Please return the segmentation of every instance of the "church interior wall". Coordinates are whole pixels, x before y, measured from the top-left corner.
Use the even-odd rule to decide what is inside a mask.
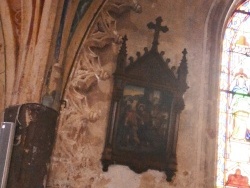
[[[216,141],[219,81],[220,53],[224,23],[229,14],[230,6],[235,7],[239,1],[213,0],[204,1],[194,0],[123,0],[83,1],[79,0],[68,3],[56,1],[44,5],[45,12],[55,11],[47,20],[41,15],[45,37],[42,38],[48,42],[24,44],[23,35],[19,35],[20,48],[26,45],[33,45],[35,50],[30,49],[24,59],[15,57],[16,64],[15,70],[11,70],[12,66],[5,66],[9,58],[12,43],[8,45],[6,30],[10,23],[5,21],[0,21],[0,86],[7,89],[0,90],[0,110],[2,111],[10,105],[15,105],[27,102],[35,102],[47,105],[60,113],[58,120],[56,139],[47,178],[47,187],[55,188],[68,187],[88,187],[99,188],[103,187],[136,188],[153,187],[157,188],[170,187],[182,188],[187,187],[215,187],[217,141]],[[162,25],[166,25],[170,30],[165,33],[160,33],[159,46],[159,51],[164,51],[164,59],[170,58],[170,67],[179,67],[183,49],[187,48],[188,72],[187,81],[189,88],[184,96],[185,107],[180,116],[177,154],[178,170],[172,182],[167,182],[165,173],[154,170],[149,170],[139,175],[125,166],[117,165],[110,166],[108,172],[102,172],[101,157],[105,140],[113,84],[112,75],[116,66],[116,60],[123,36],[127,34],[127,55],[136,59],[136,52],[144,53],[144,47],[150,48],[154,33],[147,28],[147,24],[154,21],[160,15],[163,20]],[[40,74],[31,73],[36,79],[29,84],[28,73],[30,75],[29,64],[34,72],[41,67]],[[17,77],[12,81],[10,71],[17,73],[21,70],[24,76]],[[8,14],[1,7],[1,19]],[[38,91],[31,94],[26,95],[32,88]],[[79,10],[78,3],[84,5],[85,9]],[[82,15],[75,21],[75,13]],[[16,87],[9,89],[8,82]],[[54,26],[46,29],[49,22]],[[31,56],[36,64],[31,63]],[[20,69],[16,69],[19,65],[23,65]],[[13,34],[12,38],[19,37]],[[23,92],[19,97],[18,92]],[[0,6],[6,4],[0,2]],[[27,32],[24,28],[21,32]],[[8,95],[6,100],[6,91]],[[44,34],[40,33],[39,37]]]

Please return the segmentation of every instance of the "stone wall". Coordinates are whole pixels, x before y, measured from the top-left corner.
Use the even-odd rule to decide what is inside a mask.
[[[220,54],[224,23],[230,12],[241,0],[210,0],[204,1],[194,0],[103,0],[45,1],[41,0],[33,1],[21,1],[1,0],[0,5],[0,87],[0,112],[12,105],[20,105],[26,103],[40,103],[58,110],[61,102],[60,117],[58,124],[56,142],[51,161],[47,187],[56,188],[84,188],[118,188],[151,188],[175,187],[179,188],[188,187],[198,188],[205,187],[214,187],[215,180],[216,154],[216,142],[218,95],[218,89]],[[111,166],[108,172],[103,173],[100,159],[103,150],[113,83],[112,77],[116,64],[116,58],[119,50],[121,37],[127,35],[128,56],[136,57],[136,51],[144,53],[144,47],[151,47],[153,32],[148,30],[146,26],[148,22],[154,21],[159,16],[163,17],[163,25],[167,25],[170,30],[166,33],[161,33],[159,51],[165,51],[164,58],[171,58],[170,66],[178,66],[182,57],[182,49],[187,48],[188,68],[189,73],[187,80],[189,88],[185,94],[184,99],[186,105],[180,119],[177,153],[178,163],[178,171],[172,183],[166,182],[164,173],[151,170],[138,175],[125,166],[115,165]]]
[[[51,165],[48,187],[94,187],[122,188],[167,187],[213,187],[215,182],[216,131],[218,95],[219,53],[213,49],[220,49],[222,27],[230,2],[220,1],[146,0],[142,1],[108,1],[99,13],[86,39],[82,44],[75,59],[73,70],[68,81],[64,97],[65,105],[62,109],[59,123],[57,139]],[[160,35],[159,51],[165,51],[164,57],[171,59],[171,66],[178,66],[180,62],[183,48],[187,48],[188,68],[189,72],[187,80],[189,88],[184,97],[186,106],[181,115],[177,153],[178,161],[178,172],[173,182],[167,183],[164,174],[157,171],[151,170],[141,174],[136,174],[127,167],[118,165],[111,166],[107,172],[103,173],[100,160],[104,144],[112,87],[112,74],[114,70],[121,36],[127,35],[128,56],[136,57],[136,51],[143,53],[144,47],[151,47],[153,34],[146,26],[148,22],[153,21],[160,15],[163,19],[163,25],[167,25],[170,31]],[[218,20],[213,20],[212,13],[217,13]],[[209,62],[212,58],[216,62]],[[210,93],[215,94],[214,96],[207,95]],[[217,40],[213,39],[217,36]]]

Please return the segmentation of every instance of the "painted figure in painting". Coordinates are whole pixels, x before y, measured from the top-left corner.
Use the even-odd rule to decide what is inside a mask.
[[[131,104],[127,104],[126,108],[126,112],[124,124],[126,131],[125,130],[126,138],[126,145],[136,145],[134,146],[141,144],[145,145],[149,145],[150,141],[150,138],[148,134],[149,131],[152,126],[152,120],[150,111],[151,107],[151,103],[144,98],[145,97],[139,96],[141,97],[137,97],[137,99],[133,99]]]
[[[231,106],[232,111],[234,119],[233,126],[233,130],[231,136],[232,138],[240,140],[249,139],[250,141],[250,130],[249,132],[250,125],[246,124],[249,120],[250,104],[250,97],[248,96],[249,92],[249,88],[247,82],[247,76],[243,71],[243,69],[240,69],[239,73],[236,74],[233,89],[232,88],[233,96]]]
[[[140,141],[138,137],[138,122],[140,118],[138,114],[134,108],[133,110],[133,106],[128,106],[127,108],[125,122],[124,124],[126,128],[125,134],[126,132],[126,144],[130,143],[139,144],[140,144]]]
[[[228,179],[226,183],[226,186],[228,186],[240,188],[248,188],[250,187],[248,183],[248,177],[241,175],[241,171],[240,169],[236,169],[235,174],[230,174],[228,175]]]
[[[145,104],[141,103],[140,105],[139,103],[137,110],[138,108],[138,113],[140,117],[139,127],[138,132],[139,137],[142,143],[142,144],[147,145],[151,144],[150,143],[150,136],[148,134],[149,131],[152,126],[152,122],[151,115],[148,109]]]
[[[171,105],[172,98],[166,94],[158,90],[151,89],[129,85],[125,89],[122,103],[121,114],[119,121],[120,125],[118,132],[119,136],[118,147],[120,146],[129,150],[137,149],[149,151],[154,150],[160,150],[164,145],[166,137],[165,133],[169,120],[169,113]]]

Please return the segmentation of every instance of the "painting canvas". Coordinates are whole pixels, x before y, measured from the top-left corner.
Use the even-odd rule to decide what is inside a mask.
[[[130,85],[126,85],[124,89],[123,96],[120,106],[120,112],[117,129],[117,137],[115,145],[118,150],[130,151],[139,152],[149,152],[158,153],[165,152],[166,143],[167,139],[167,129],[169,124],[170,118],[170,114],[173,97],[168,93],[158,90],[151,88],[147,88],[138,86]]]

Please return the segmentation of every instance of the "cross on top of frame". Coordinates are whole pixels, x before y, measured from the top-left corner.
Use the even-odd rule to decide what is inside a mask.
[[[157,17],[156,19],[156,23],[155,24],[152,22],[148,23],[147,25],[149,29],[153,29],[155,30],[154,37],[151,50],[158,51],[157,47],[158,47],[159,42],[158,42],[160,30],[161,31],[164,33],[168,31],[168,27],[166,26],[161,26],[162,21],[163,21],[161,17]]]

